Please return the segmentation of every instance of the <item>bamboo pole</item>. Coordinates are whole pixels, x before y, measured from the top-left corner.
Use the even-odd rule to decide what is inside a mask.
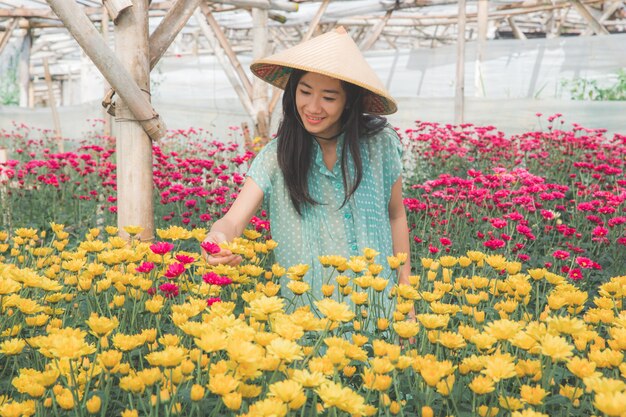
[[[101,22],[101,28],[102,36],[104,40],[107,47],[109,43],[109,15],[103,5],[103,10]],[[103,107],[102,110],[103,119],[104,121],[103,132],[105,136],[111,136],[112,130],[112,119],[106,107]],[[104,91],[105,96],[110,89],[110,85],[106,79],[104,79],[103,83]]]
[[[455,104],[454,111],[456,125],[464,123],[464,90],[465,76],[464,72],[465,60],[465,14],[466,4],[465,0],[459,0],[458,5],[458,15],[459,17],[457,31],[457,52],[456,73],[455,96]]]
[[[606,27],[608,22],[607,23],[607,19],[623,6],[623,1],[619,0],[614,0],[607,5],[605,2],[604,6],[605,8],[602,14],[598,20],[599,23]],[[587,36],[594,33],[592,28],[588,27],[585,31],[580,34],[583,36]],[[1,53],[1,48],[0,51]]]
[[[116,88],[122,99],[116,101],[116,141],[118,209],[118,226],[121,237],[128,238],[128,234],[122,228],[126,226],[137,225],[144,229],[139,235],[139,239],[149,241],[154,239],[153,179],[152,154],[152,142],[142,127],[134,118],[134,113],[122,95],[122,89]],[[132,7],[119,16],[115,29],[115,42],[116,50],[123,67],[132,77],[135,88],[143,90],[149,96],[150,82],[150,56],[148,48],[148,0],[134,0]],[[148,101],[145,94],[140,91],[141,96]]]
[[[0,41],[0,53],[1,55],[3,51],[11,37],[13,32],[17,26],[19,22],[19,19],[15,18],[14,18],[8,26],[4,34],[4,35]]]
[[[221,27],[214,17],[206,4],[202,4],[201,7],[202,12],[205,16],[206,20],[213,32],[220,45],[239,78],[250,100],[252,99],[252,84],[249,79],[236,55],[224,33]]]
[[[513,17],[512,16],[507,18],[507,21],[512,30],[513,36],[517,39],[523,40],[527,39],[526,35],[523,32],[518,26],[515,21]]]
[[[584,4],[582,4],[580,0],[571,0],[572,4],[577,11],[589,25],[596,35],[608,35],[609,33],[607,29],[593,16]]]
[[[266,83],[257,77],[255,77],[253,83],[252,105],[254,110],[255,130],[255,136],[261,137],[265,142],[269,137],[269,129],[268,96]],[[267,27],[268,11],[255,8],[252,10],[253,28],[252,32],[253,44],[253,59],[260,59],[266,55],[268,42],[268,31]]]
[[[188,21],[202,0],[177,0],[151,35],[149,39],[150,59],[150,68],[153,69],[176,37]]]
[[[489,4],[488,0],[478,0],[478,39],[476,51],[475,68],[475,95],[478,97],[485,97],[485,92],[483,68],[484,50],[485,50],[488,25],[488,10]]]
[[[33,102],[30,98],[30,61],[32,42],[32,34],[30,29],[27,29],[22,41],[19,58],[18,69],[20,99],[19,102],[20,107],[28,107]]]
[[[43,58],[44,75],[47,87],[48,93],[48,105],[50,108],[52,113],[53,121],[55,132],[55,140],[57,143],[58,152],[63,153],[64,151],[64,145],[62,136],[59,116],[56,105],[56,101],[54,95],[52,81],[47,58]]]
[[[378,39],[380,35],[384,29],[393,11],[393,9],[387,11],[383,17],[374,27],[367,38],[364,39],[360,46],[360,50],[366,51],[371,48]]]
[[[254,118],[254,109],[250,98],[243,89],[233,69],[229,64],[226,56],[214,34],[211,30],[203,14],[199,10],[195,10],[194,16],[203,34],[206,38],[212,48],[216,58],[222,67],[233,88],[238,96],[245,110],[247,111],[251,118]]]
[[[154,110],[147,96],[140,89],[130,73],[111,50],[85,14],[84,14],[76,2],[63,0],[46,0],[50,6],[65,25],[67,29],[106,79],[114,88],[133,114],[135,120],[140,123],[151,139],[156,140],[165,135],[166,129],[164,124],[160,117]],[[125,19],[127,14],[134,16],[133,7],[128,12],[121,15],[119,19]]]

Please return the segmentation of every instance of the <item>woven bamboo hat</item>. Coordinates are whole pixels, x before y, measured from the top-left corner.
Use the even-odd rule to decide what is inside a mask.
[[[250,68],[253,74],[267,82],[284,90],[293,69],[318,73],[352,83],[365,89],[366,93],[363,99],[363,109],[365,113],[380,115],[392,114],[397,111],[397,103],[386,90],[382,82],[370,66],[365,60],[358,47],[343,27],[339,27],[331,31],[283,51],[252,63]]]

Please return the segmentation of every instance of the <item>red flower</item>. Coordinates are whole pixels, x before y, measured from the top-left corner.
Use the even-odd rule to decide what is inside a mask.
[[[601,226],[595,227],[592,233],[594,237],[605,237],[608,233],[608,229],[605,228]]]
[[[136,268],[135,269],[136,272],[145,273],[149,273],[155,267],[154,263],[149,262],[145,261],[147,262],[144,262]]]
[[[585,269],[593,267],[594,263],[591,259],[584,257],[576,257],[576,262],[580,267]]]
[[[201,243],[201,247],[209,254],[214,254],[220,252],[221,250],[220,246],[218,244],[211,242],[206,241]]]
[[[484,242],[483,245],[488,248],[493,250],[497,249],[502,248],[506,245],[505,241],[498,239],[491,239]]]
[[[561,260],[564,260],[569,258],[570,257],[570,253],[566,251],[562,250],[557,250],[552,254],[554,258]]]
[[[445,237],[443,237],[439,239],[440,243],[444,246],[449,246],[453,243],[452,242],[449,238]]]
[[[216,303],[223,301],[218,297],[214,297],[206,300],[207,306],[209,307]]]
[[[175,256],[176,260],[177,260],[183,264],[189,264],[194,262],[195,260],[195,258],[194,257],[182,254],[178,254]]]
[[[575,281],[578,281],[584,278],[583,277],[581,270],[578,268],[574,268],[570,270],[568,274],[569,278]]]
[[[221,276],[213,272],[209,272],[209,273],[203,275],[202,279],[206,283],[213,285],[221,286],[225,286],[231,284],[232,282],[233,281],[229,278],[224,276]]]
[[[172,283],[165,283],[159,286],[159,290],[163,292],[165,297],[168,298],[172,298],[178,295],[179,293],[179,289],[177,285]]]
[[[436,247],[431,244],[429,244],[429,252],[433,254],[437,253],[439,252],[439,248]]]
[[[184,264],[180,263],[175,263],[170,265],[164,275],[169,279],[173,279],[179,276],[183,273],[185,272],[185,268]]]
[[[171,251],[174,247],[173,243],[167,242],[158,242],[156,243],[155,243],[150,246],[150,250],[154,253],[159,255],[163,255]]]

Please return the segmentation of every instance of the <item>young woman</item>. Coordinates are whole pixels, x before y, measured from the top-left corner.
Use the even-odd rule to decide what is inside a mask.
[[[380,252],[378,262],[386,265],[386,256],[403,252],[409,254],[409,236],[402,196],[401,163],[401,146],[397,134],[380,115],[393,113],[398,108],[345,30],[339,28],[275,55],[253,63],[251,69],[255,75],[285,90],[282,103],[283,117],[275,139],[269,142],[255,158],[247,174],[247,179],[229,211],[213,224],[206,240],[215,243],[231,240],[241,234],[251,218],[264,203],[269,212],[272,238],[279,243],[274,255],[283,267],[307,263],[310,268],[304,279],[310,282],[314,297],[321,297],[321,287],[325,282],[324,270],[318,260],[320,255],[339,255],[347,258],[362,254],[366,247]],[[209,264],[238,264],[242,259],[226,249],[206,257]],[[411,265],[408,259],[398,272],[399,283],[407,283]]]

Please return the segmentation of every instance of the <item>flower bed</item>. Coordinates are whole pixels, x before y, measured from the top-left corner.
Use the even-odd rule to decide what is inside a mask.
[[[379,277],[376,251],[367,249],[361,257],[349,260],[331,256],[319,259],[328,271],[327,299],[313,300],[302,278],[308,266],[264,265],[275,243],[252,230],[229,247],[246,259],[239,267],[207,267],[196,252],[178,250],[187,240],[199,241],[205,231],[174,226],[158,232],[161,241],[153,244],[133,241],[128,247],[111,226],[103,236],[94,228],[80,242],[70,242],[63,226],[54,224],[46,236],[34,229],[19,229],[0,238],[11,249],[0,265],[0,291],[3,319],[0,326],[0,415],[208,415],[273,416],[354,415],[557,416],[624,415],[626,404],[626,312],[622,311],[626,276],[611,278],[594,298],[573,286],[568,278],[543,268],[526,270],[520,262],[474,250],[457,257],[422,258],[408,286],[395,287],[388,277]],[[391,318],[384,315],[379,298],[386,286],[391,286],[396,308]],[[402,262],[402,256],[386,260],[395,267]],[[414,306],[417,320],[404,320]],[[139,228],[126,228],[133,235]],[[292,299],[301,307],[289,306]]]

